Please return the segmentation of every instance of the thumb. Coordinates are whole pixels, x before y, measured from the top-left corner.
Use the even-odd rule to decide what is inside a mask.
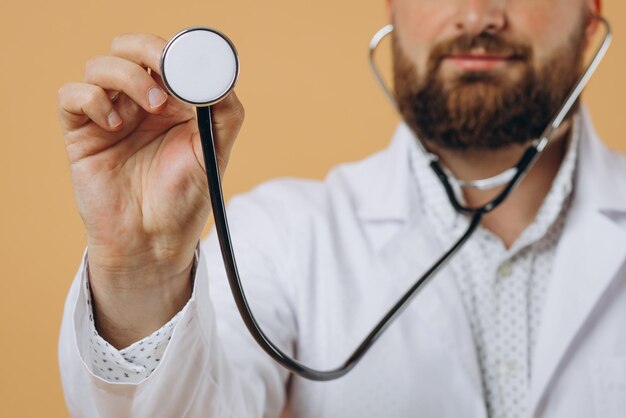
[[[225,170],[229,160],[231,151],[244,120],[245,114],[243,106],[233,90],[221,101],[211,107],[213,136],[214,136],[216,155],[221,177]],[[193,148],[202,163],[202,166],[205,170],[200,134],[194,136]]]

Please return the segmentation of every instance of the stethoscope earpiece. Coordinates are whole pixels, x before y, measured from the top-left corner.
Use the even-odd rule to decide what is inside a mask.
[[[233,89],[237,80],[239,71],[239,64],[237,52],[232,42],[222,33],[214,29],[203,27],[192,27],[183,30],[174,35],[165,46],[161,58],[161,74],[166,87],[171,94],[181,100],[195,106],[210,106],[220,101]]]

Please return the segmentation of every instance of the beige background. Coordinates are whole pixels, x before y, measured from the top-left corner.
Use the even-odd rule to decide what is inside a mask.
[[[384,24],[384,1],[342,0],[268,0],[210,1],[118,0],[46,1],[0,0],[0,390],[0,417],[66,417],[56,360],[56,343],[64,299],[84,249],[83,227],[74,204],[64,150],[56,115],[56,92],[64,82],[81,80],[84,62],[91,56],[107,53],[112,36],[126,32],[151,32],[167,38],[180,29],[194,25],[212,25],[228,34],[239,49],[242,69],[238,92],[247,110],[247,119],[234,153],[225,184],[229,196],[270,178],[287,175],[320,178],[336,163],[362,158],[387,144],[397,119],[368,71],[366,56],[367,44],[374,31]],[[586,97],[599,131],[610,146],[626,151],[626,140],[622,132],[626,90],[626,3],[619,0],[605,1],[605,13],[614,25],[616,38],[613,48],[589,89]]]

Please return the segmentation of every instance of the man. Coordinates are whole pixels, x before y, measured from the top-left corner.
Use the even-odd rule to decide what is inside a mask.
[[[622,416],[626,408],[626,248],[626,160],[602,147],[583,109],[570,117],[518,188],[503,205],[485,217],[472,240],[403,313],[352,372],[339,380],[321,383],[291,376],[257,347],[241,323],[228,290],[214,235],[195,248],[210,211],[193,109],[168,97],[160,86],[158,59],[165,41],[148,35],[127,35],[114,39],[111,55],[89,61],[83,83],[68,84],[59,91],[59,105],[78,206],[87,229],[88,251],[68,296],[58,352],[67,402],[74,416],[252,417],[289,415],[296,417],[559,417]],[[388,17],[394,25],[394,84],[403,120],[389,148],[361,162],[336,168],[323,183],[288,180],[272,181],[232,201],[229,210],[240,271],[255,313],[271,339],[308,366],[327,370],[343,362],[392,302],[462,233],[469,219],[453,210],[417,142],[418,137],[458,180],[490,177],[516,164],[528,143],[541,133],[580,74],[584,53],[598,27],[592,16],[600,13],[600,0],[440,0],[387,0]],[[215,107],[215,128],[222,172],[243,118],[243,109],[234,93]],[[468,205],[480,205],[500,190],[463,189],[462,197]]]

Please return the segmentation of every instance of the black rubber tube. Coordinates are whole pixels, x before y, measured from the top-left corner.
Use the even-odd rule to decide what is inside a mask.
[[[484,212],[480,209],[474,212],[470,223],[466,231],[449,250],[438,259],[435,264],[416,281],[388,311],[350,356],[342,365],[334,369],[321,371],[310,368],[287,355],[270,340],[260,327],[250,309],[238,272],[227,220],[215,149],[212,127],[211,112],[210,107],[197,107],[197,113],[198,123],[202,145],[213,214],[215,222],[215,226],[230,287],[238,310],[248,330],[254,339],[268,355],[281,365],[296,374],[308,379],[318,381],[326,381],[336,379],[345,375],[357,364],[393,321],[399,315],[418,292],[451,257],[462,247],[479,225]]]

